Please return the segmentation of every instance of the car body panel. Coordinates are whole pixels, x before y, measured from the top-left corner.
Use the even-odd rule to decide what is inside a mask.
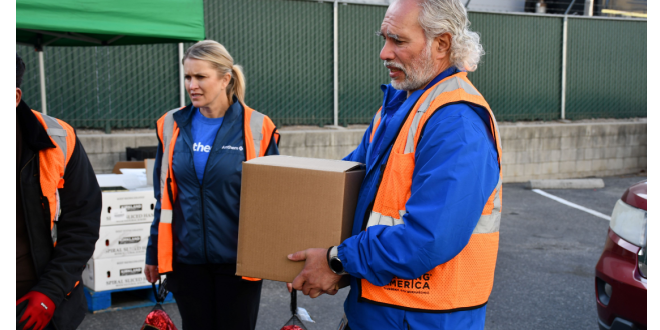
[[[642,181],[632,186],[626,190],[621,199],[626,203],[634,207],[647,211],[647,181]]]
[[[647,329],[647,279],[640,274],[638,263],[638,254],[641,248],[620,237],[609,227],[605,246],[595,269],[596,277],[596,297],[600,329]],[[627,204],[646,211],[647,203],[647,182],[643,181],[632,186],[623,194],[621,200]],[[601,301],[602,284],[599,288],[599,281],[603,281],[611,286],[611,295],[607,301]]]

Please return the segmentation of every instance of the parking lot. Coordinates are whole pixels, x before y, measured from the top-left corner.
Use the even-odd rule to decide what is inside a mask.
[[[609,221],[560,203],[527,189],[523,183],[504,184],[503,193],[503,213],[500,231],[500,242],[494,286],[487,309],[486,329],[598,329],[594,287],[594,268],[604,245]],[[604,178],[606,188],[579,190],[546,190],[550,194],[609,216],[613,207],[627,187],[647,177],[630,175]],[[289,306],[289,296],[284,283],[264,281],[257,330],[278,329],[290,317]],[[307,309],[316,323],[307,323],[308,330],[335,329],[343,312],[343,302],[349,289],[343,289],[335,296],[324,295],[316,299],[310,299],[299,294],[298,305]],[[140,308],[87,315],[79,329],[138,329],[151,308]],[[177,326],[181,330],[181,321],[175,304],[167,304],[164,308],[173,318]]]

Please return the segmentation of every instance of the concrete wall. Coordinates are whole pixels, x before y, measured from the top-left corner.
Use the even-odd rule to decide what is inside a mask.
[[[647,129],[646,122],[616,122],[586,124],[550,124],[521,126],[515,125],[499,126],[502,137],[504,182],[521,182],[533,179],[551,179],[597,177],[636,173],[647,169]]]
[[[646,121],[615,121],[611,122],[593,123],[500,124],[503,152],[504,182],[521,182],[533,179],[549,179],[595,177],[632,173],[636,173],[647,168],[646,158],[647,152]],[[364,129],[347,129],[341,130],[315,129],[313,130],[285,130],[281,132],[280,153],[286,155],[320,158],[340,159],[352,151],[359,143],[364,133]],[[154,133],[116,134],[80,134],[79,137],[87,152],[96,173],[110,173],[116,161],[126,161],[125,147],[152,146],[158,144]]]

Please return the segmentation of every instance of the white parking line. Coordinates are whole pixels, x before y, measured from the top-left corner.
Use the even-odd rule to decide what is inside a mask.
[[[610,221],[611,217],[601,213],[584,207],[573,203],[553,195],[547,193],[539,189],[532,189],[532,191],[536,193],[554,200],[561,203],[577,209],[588,213],[603,219]]]

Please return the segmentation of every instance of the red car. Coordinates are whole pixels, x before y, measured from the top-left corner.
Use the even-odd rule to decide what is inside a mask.
[[[595,285],[598,315],[598,322],[600,330],[620,330],[647,329],[647,190],[647,182],[643,181],[630,187],[616,204],[613,211],[605,247],[596,267]]]

